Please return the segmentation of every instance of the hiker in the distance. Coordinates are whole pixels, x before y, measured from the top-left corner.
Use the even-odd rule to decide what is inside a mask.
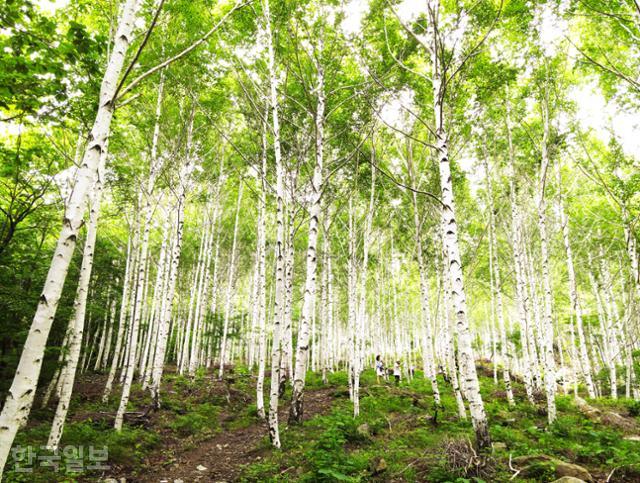
[[[377,383],[380,384],[380,376],[385,377],[386,375],[383,361],[382,360],[380,355],[377,355],[376,358],[375,367]]]
[[[401,375],[401,365],[399,360],[398,359],[395,363],[393,370],[393,374],[395,379],[395,386],[399,386],[400,379]]]

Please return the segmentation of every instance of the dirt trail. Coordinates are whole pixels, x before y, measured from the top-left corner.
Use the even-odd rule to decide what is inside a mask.
[[[176,459],[166,466],[160,460],[147,474],[136,476],[135,481],[147,483],[156,482],[163,482],[172,483],[181,481],[185,483],[198,482],[231,482],[236,480],[240,474],[242,466],[259,460],[270,451],[261,444],[267,433],[266,424],[256,424],[243,428],[231,429],[225,428],[223,423],[222,431],[209,439],[197,443],[196,447],[177,454]],[[304,421],[316,415],[328,412],[331,406],[333,389],[325,389],[306,391]],[[288,403],[279,410],[281,428],[286,425]]]

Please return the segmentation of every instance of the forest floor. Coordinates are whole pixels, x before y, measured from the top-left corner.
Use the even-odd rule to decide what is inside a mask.
[[[279,452],[270,448],[265,423],[257,417],[255,405],[255,379],[243,367],[230,370],[222,383],[210,374],[200,373],[192,379],[168,373],[163,384],[162,409],[151,411],[149,396],[138,387],[132,392],[131,407],[121,433],[111,430],[118,401],[115,393],[106,405],[99,402],[105,378],[104,374],[83,375],[77,383],[57,469],[43,465],[48,453],[40,448],[46,442],[53,410],[35,406],[29,425],[19,434],[15,448],[33,448],[33,461],[23,458],[22,471],[10,461],[5,476],[6,482],[105,481],[189,483],[194,481],[211,482],[319,481],[440,482],[552,482],[565,475],[595,482],[640,482],[640,405],[623,399],[613,400],[606,398],[576,403],[572,395],[558,396],[558,421],[548,428],[543,396],[534,407],[525,400],[523,386],[514,380],[516,407],[508,407],[503,387],[492,380],[492,368],[486,363],[480,363],[482,389],[494,447],[485,454],[477,454],[473,447],[473,432],[470,422],[458,419],[455,400],[448,384],[441,380],[442,408],[434,408],[430,387],[420,375],[395,387],[391,382],[377,384],[371,370],[362,374],[361,415],[353,419],[345,372],[332,373],[326,386],[317,374],[308,374],[304,421],[301,425],[287,426],[289,390],[281,402],[280,416],[282,448]],[[108,447],[108,469],[93,469],[88,466],[97,464],[88,447]]]

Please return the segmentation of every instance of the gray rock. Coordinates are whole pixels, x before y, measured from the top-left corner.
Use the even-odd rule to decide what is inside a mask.
[[[586,483],[585,481],[578,478],[567,476],[565,476],[561,478],[553,481],[552,483]]]
[[[622,431],[627,432],[632,432],[637,430],[637,426],[634,420],[630,418],[626,418],[617,413],[611,411],[607,411],[600,417],[600,422],[608,426],[613,427]]]
[[[556,459],[555,471],[557,476],[562,477],[569,477],[574,478],[588,482],[592,482],[593,479],[588,470],[581,466],[574,464],[560,461]]]
[[[556,458],[546,455],[524,455],[513,459],[514,465],[521,470],[521,476],[528,478],[534,478],[545,472],[550,470],[554,471],[555,475],[560,478],[565,477],[572,477],[590,483],[594,481],[588,470],[581,466],[574,464],[562,461]]]

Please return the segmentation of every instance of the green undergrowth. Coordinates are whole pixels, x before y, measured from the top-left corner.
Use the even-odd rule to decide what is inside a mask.
[[[473,447],[474,436],[471,421],[458,418],[455,399],[448,383],[439,377],[442,403],[438,408],[434,404],[430,385],[419,372],[413,381],[403,381],[398,388],[391,381],[378,383],[372,371],[365,371],[361,376],[360,415],[355,418],[349,396],[347,375],[343,371],[327,374],[327,385],[319,373],[308,373],[306,391],[322,391],[321,397],[331,399],[331,407],[299,425],[291,426],[281,420],[281,451],[272,450],[265,434],[259,449],[260,459],[243,467],[240,480],[247,482],[299,481],[304,482],[376,482],[413,481],[466,483],[524,481],[546,482],[555,480],[553,461],[538,463],[526,479],[510,470],[509,460],[525,455],[544,455],[586,467],[596,478],[604,481],[615,467],[613,481],[640,481],[640,442],[624,438],[640,435],[639,404],[622,398],[587,400],[603,416],[602,420],[583,415],[569,396],[559,395],[557,399],[558,420],[548,427],[543,396],[535,406],[526,401],[522,385],[514,380],[515,406],[509,408],[502,384],[494,384],[490,367],[479,365],[480,382],[494,448],[479,458]],[[90,469],[89,447],[108,447],[109,476],[123,474],[134,480],[148,470],[150,454],[172,460],[178,453],[225,432],[263,424],[258,417],[255,404],[255,379],[246,368],[236,367],[220,384],[213,375],[199,372],[192,378],[168,373],[163,382],[162,409],[136,422],[129,419],[120,433],[112,429],[113,416],[117,408],[117,390],[105,405],[98,396],[75,395],[63,436],[58,471],[53,471],[40,463],[51,454],[41,448],[46,443],[53,414],[52,408],[34,409],[28,427],[19,433],[15,447],[32,449],[32,472],[18,472],[10,459],[4,482],[98,481],[100,471]],[[134,386],[129,411],[144,415],[151,401],[139,386]],[[621,415],[628,427],[622,429],[604,418],[611,412]],[[287,408],[292,392],[288,384],[281,406]],[[174,446],[170,452],[167,446],[170,440]]]
[[[37,405],[31,414],[28,427],[18,433],[2,482],[23,482],[46,483],[60,481],[98,481],[103,470],[90,466],[105,465],[110,467],[105,474],[143,474],[146,467],[146,459],[151,453],[163,451],[168,439],[185,446],[194,445],[230,427],[250,426],[258,420],[254,404],[247,404],[251,393],[247,391],[251,385],[246,369],[236,369],[223,384],[218,383],[213,376],[200,371],[192,378],[168,372],[163,380],[160,412],[150,411],[151,397],[139,385],[133,384],[128,412],[140,415],[140,419],[125,422],[123,429],[117,433],[113,428],[113,419],[119,403],[119,388],[115,387],[108,401],[103,403],[99,395],[74,394],[58,453],[54,454],[44,448],[50,431],[55,405],[41,410]],[[103,456],[98,452],[108,447],[108,459],[104,464],[97,460]],[[57,468],[46,466],[47,461],[55,463]],[[227,413],[223,429],[222,413]],[[17,465],[14,456],[21,460]]]
[[[640,481],[640,442],[624,439],[624,431],[601,422],[588,419],[574,405],[571,396],[557,396],[558,421],[549,427],[543,401],[534,407],[524,399],[524,388],[515,381],[516,406],[509,408],[502,386],[494,384],[490,376],[481,374],[481,388],[490,425],[490,431],[495,447],[479,459],[472,445],[474,438],[470,421],[458,419],[455,399],[448,384],[439,379],[442,401],[441,407],[434,407],[430,385],[419,373],[414,380],[395,387],[390,381],[378,385],[372,372],[367,370],[362,377],[360,415],[354,419],[352,405],[349,399],[346,374],[338,373],[329,376],[329,382],[334,392],[333,408],[329,414],[315,417],[299,426],[282,431],[282,450],[272,452],[260,461],[245,467],[241,480],[247,482],[306,481],[311,482],[408,481],[453,482],[552,481],[556,479],[552,463],[541,464],[538,472],[528,478],[513,477],[515,472],[509,469],[509,459],[524,455],[544,455],[583,466],[595,476],[606,476],[614,467],[618,476],[610,481]],[[631,402],[600,400],[601,404],[633,420],[635,404]],[[314,375],[310,380],[310,385],[322,387],[320,375]],[[640,419],[635,418],[640,429]]]
[[[102,466],[118,466],[135,467],[143,461],[144,456],[160,445],[161,437],[155,432],[141,428],[125,426],[121,431],[117,432],[102,422],[88,420],[80,422],[70,422],[66,424],[58,453],[53,453],[45,448],[51,424],[43,422],[20,433],[17,437],[10,455],[4,482],[34,482],[73,481],[80,476],[100,472]]]

